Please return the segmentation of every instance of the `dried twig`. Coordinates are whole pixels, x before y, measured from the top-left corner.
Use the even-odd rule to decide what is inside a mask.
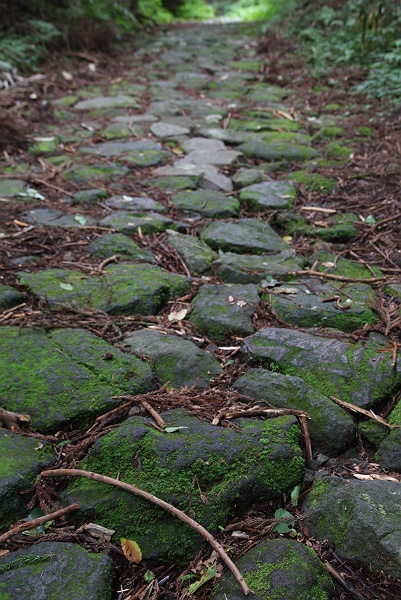
[[[0,543],[3,543],[12,537],[26,530],[32,529],[57,518],[63,516],[80,508],[78,504],[73,504],[54,512],[21,524],[14,527],[5,533],[0,536]]]
[[[330,575],[349,593],[353,595],[360,600],[366,600],[354,587],[348,584],[342,576],[329,562],[326,561],[323,563]]]
[[[166,425],[166,423],[165,422],[159,414],[149,403],[144,400],[141,400],[140,404],[155,420],[158,426],[159,426],[163,431]]]
[[[170,504],[147,492],[127,483],[99,474],[87,471],[74,469],[59,469],[57,470],[46,470],[41,473],[42,477],[82,477],[117,487],[123,490],[141,497],[149,501],[175,516],[194,529],[207,540],[220,556],[231,571],[241,587],[245,595],[249,595],[252,591],[235,565],[228,556],[224,549],[207,530],[180,510]]]
[[[306,275],[314,277],[320,277],[339,281],[355,283],[360,283],[373,284],[382,282],[385,278],[384,277],[362,278],[356,278],[343,276],[327,273],[317,271],[310,269],[312,270],[301,270],[293,272],[289,272],[288,275],[295,276],[302,275]]]
[[[343,401],[333,396],[330,396],[330,399],[340,406],[349,410],[357,413],[362,414],[367,417],[380,423],[390,429],[400,428],[401,426],[397,425],[393,425],[389,424],[386,420],[381,417],[376,415],[373,411],[369,411],[354,405],[345,401]]]

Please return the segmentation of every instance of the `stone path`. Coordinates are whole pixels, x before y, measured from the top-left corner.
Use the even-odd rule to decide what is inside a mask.
[[[19,201],[25,208],[20,221],[33,229],[57,233],[63,244],[59,262],[47,269],[40,255],[9,257],[15,271],[14,286],[1,285],[0,400],[2,409],[30,414],[32,430],[50,436],[47,442],[3,429],[0,433],[0,529],[28,515],[29,490],[42,469],[54,465],[71,431],[88,427],[101,415],[125,401],[117,397],[155,392],[163,383],[170,392],[190,385],[194,406],[202,391],[216,389],[237,359],[243,366],[231,383],[241,401],[307,411],[314,458],[305,465],[297,419],[293,415],[265,421],[241,418],[236,429],[217,427],[199,419],[181,406],[161,414],[171,430],[168,434],[149,427],[149,418],[135,411],[91,446],[80,467],[133,483],[183,509],[215,533],[258,500],[278,508],[299,482],[312,488],[299,508],[313,537],[330,540],[340,557],[354,566],[401,578],[401,492],[396,473],[401,473],[401,433],[370,419],[359,418],[333,401],[332,397],[377,412],[401,385],[401,360],[393,355],[384,336],[372,333],[363,341],[347,336],[380,318],[373,308],[380,292],[381,270],[339,257],[343,244],[357,235],[356,215],[315,213],[308,219],[291,210],[297,202],[297,183],[303,176],[314,186],[310,165],[333,159],[333,143],[321,148],[321,131],[337,122],[329,113],[308,121],[308,108],[299,104],[296,119],[287,100],[291,90],[265,84],[260,77],[254,30],[246,25],[195,26],[153,35],[128,61],[132,67],[122,79],[73,89],[69,95],[53,101],[58,122],[33,139],[31,152],[60,171],[68,196],[61,192],[55,207],[18,177],[30,167],[18,161],[3,169],[8,178],[0,181],[0,197]],[[205,546],[194,532],[159,509],[118,490],[84,480],[76,480],[60,495],[63,504],[77,501],[82,509],[73,517],[78,525],[91,521],[113,530],[117,541],[121,537],[137,540],[147,564],[186,564]],[[77,544],[50,541],[0,558],[0,596],[9,594],[51,600],[54,588],[64,598],[115,598],[112,561],[104,554],[89,554]],[[258,598],[333,598],[333,584],[313,551],[289,538],[264,541],[237,563]],[[44,328],[9,325],[10,309],[24,303],[44,315],[83,314],[112,325],[124,317],[125,330],[112,344],[93,330],[63,326]],[[324,241],[310,257],[295,254],[290,243],[296,234]],[[216,600],[242,597],[231,577],[225,574],[212,596]],[[91,266],[76,264],[67,250],[79,238]],[[35,562],[29,559],[2,573],[2,565],[33,554],[42,556],[40,590]],[[349,471],[360,475],[349,482],[336,476],[339,455],[346,456]],[[357,435],[370,447],[378,467],[360,461]],[[400,404],[389,415],[390,425],[401,425]],[[378,476],[379,467],[396,474],[390,482]],[[384,288],[384,293],[400,296],[400,285]],[[11,231],[4,226],[0,238],[8,245]],[[334,188],[337,182],[322,178],[319,185]],[[78,570],[83,579],[79,583],[70,575]],[[136,75],[142,60],[147,74]]]

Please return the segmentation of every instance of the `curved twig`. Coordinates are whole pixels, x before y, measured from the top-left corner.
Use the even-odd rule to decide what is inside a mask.
[[[80,508],[78,504],[73,504],[54,512],[21,524],[16,526],[0,536],[0,544],[6,541],[12,537],[26,530],[32,529],[54,519],[65,515]]]
[[[227,566],[231,571],[241,587],[245,595],[252,593],[244,578],[224,549],[206,529],[183,512],[170,504],[155,496],[130,484],[99,474],[83,470],[73,469],[58,469],[56,470],[46,470],[41,473],[42,477],[62,477],[66,476],[75,477],[82,477],[117,487],[143,498],[162,508],[193,528],[208,541],[220,556]]]

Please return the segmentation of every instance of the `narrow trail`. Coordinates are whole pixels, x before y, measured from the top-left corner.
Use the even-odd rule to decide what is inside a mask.
[[[219,584],[205,583],[196,597],[234,600],[244,597],[236,582],[223,572],[218,560],[188,526],[129,494],[92,481],[50,481],[38,477],[44,468],[83,468],[136,485],[178,507],[217,535],[259,598],[398,598],[400,593],[401,360],[399,356],[401,313],[400,247],[396,227],[400,214],[395,167],[387,173],[385,198],[371,200],[374,171],[368,150],[374,130],[353,114],[352,99],[324,104],[303,92],[291,68],[258,53],[257,25],[236,23],[182,26],[158,31],[123,47],[126,52],[107,59],[82,55],[63,63],[66,69],[21,86],[10,95],[9,105],[30,107],[29,148],[23,150],[18,136],[3,137],[0,184],[0,373],[0,455],[0,531],[29,515],[33,518],[76,502],[81,509],[27,536],[19,533],[1,545],[0,593],[39,598],[90,599],[187,598],[189,584],[215,568]],[[260,421],[260,410],[272,407],[307,412],[313,459],[305,461],[305,443],[295,414]],[[137,541],[144,561],[134,568],[123,558],[118,538]],[[168,425],[151,424],[150,405]],[[89,521],[113,531],[115,537],[89,526]],[[335,583],[322,562],[326,561],[337,576]],[[1,566],[17,559],[16,567],[1,571]],[[276,513],[285,506],[291,515]],[[152,568],[155,580],[144,576]]]

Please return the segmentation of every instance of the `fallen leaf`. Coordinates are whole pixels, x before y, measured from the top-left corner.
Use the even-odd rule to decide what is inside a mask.
[[[296,294],[300,291],[296,288],[292,287],[277,287],[270,293],[279,294],[287,294],[289,295]]]
[[[0,557],[2,557],[10,553],[10,551],[8,550],[0,550]]]
[[[73,79],[73,78],[72,74],[66,71],[62,71],[62,75],[65,80],[68,81],[72,81]]]
[[[172,427],[167,427],[163,430],[167,433],[173,433],[179,430],[183,429],[187,429],[189,427],[183,426],[170,426]]]
[[[326,263],[322,263],[322,266],[329,268],[331,268],[335,267],[335,263],[331,262],[324,262]]]
[[[60,283],[59,285],[61,289],[68,291],[72,291],[73,290],[73,286],[69,283]]]
[[[121,546],[124,554],[128,561],[137,564],[141,563],[142,557],[142,553],[138,545],[135,541],[129,540],[125,538],[120,538]]]
[[[78,222],[78,223],[82,225],[86,225],[87,224],[87,220],[85,216],[81,215],[75,215],[74,218],[74,220]]]
[[[288,243],[291,243],[293,238],[291,237],[293,236],[285,236],[281,239],[284,239],[282,240]]]
[[[237,306],[241,307],[245,307],[247,304],[247,302],[243,300],[237,300],[237,303],[236,301]]]
[[[228,297],[228,301],[231,303],[235,302],[234,301],[234,297],[230,295]]]
[[[188,310],[185,308],[178,311],[173,311],[168,315],[168,319],[170,322],[179,321],[183,320],[186,316],[188,314]]]
[[[200,580],[194,583],[189,586],[189,592],[191,595],[195,593],[201,586],[215,577],[217,573],[215,567],[211,566],[209,566],[207,570],[203,572]]]

